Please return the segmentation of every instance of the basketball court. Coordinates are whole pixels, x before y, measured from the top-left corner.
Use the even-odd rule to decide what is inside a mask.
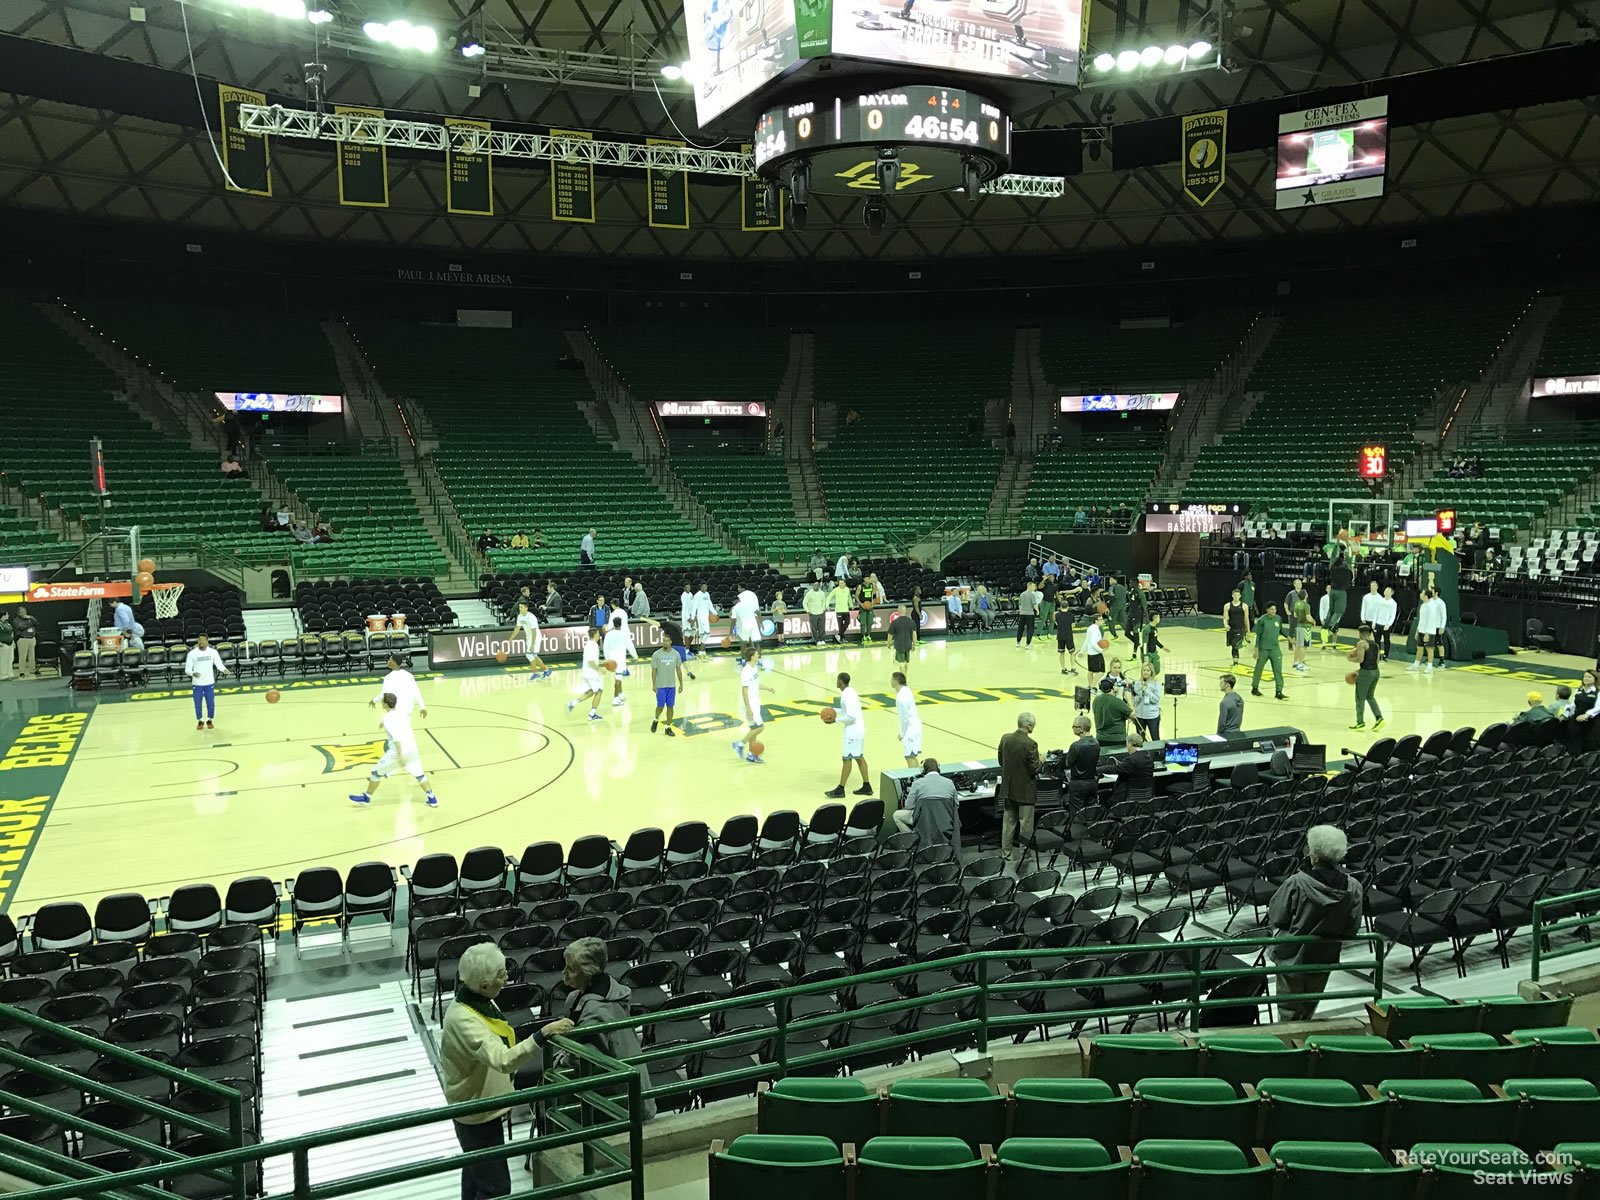
[[[602,702],[600,723],[564,710],[578,679],[572,668],[539,682],[514,665],[482,673],[419,674],[430,715],[415,722],[422,759],[442,803],[429,810],[415,781],[403,773],[386,781],[369,808],[349,803],[383,749],[374,698],[379,678],[298,680],[282,685],[282,702],[265,703],[269,682],[220,679],[215,731],[196,731],[188,688],[76,696],[65,688],[0,711],[0,813],[8,814],[0,903],[22,913],[63,898],[93,901],[121,889],[160,897],[182,883],[265,874],[282,881],[309,864],[345,867],[364,860],[411,863],[424,853],[496,844],[515,856],[530,842],[604,833],[620,840],[632,830],[790,808],[808,816],[838,779],[840,732],[818,720],[840,670],[851,672],[867,713],[866,751],[872,777],[903,765],[892,702],[893,651],[882,646],[786,650],[771,655],[765,764],[737,760],[730,743],[741,734],[736,670],[729,655],[694,663],[698,677],[679,698],[679,737],[649,733],[655,698],[641,663],[625,681],[626,707]],[[1069,745],[1074,678],[1060,675],[1052,641],[1026,652],[1007,637],[969,637],[921,644],[909,669],[925,723],[925,752],[945,762],[987,758],[1024,708],[1036,713],[1041,750]],[[1377,693],[1392,736],[1510,720],[1536,687],[1551,701],[1558,682],[1575,683],[1585,663],[1573,657],[1529,654],[1426,674],[1407,673],[1403,660],[1387,663]],[[1289,672],[1286,701],[1251,696],[1244,676],[1245,729],[1296,726],[1336,757],[1343,746],[1366,747],[1376,735],[1350,731],[1354,702],[1343,655],[1312,650],[1309,677]],[[1218,621],[1164,624],[1164,671],[1189,674],[1191,695],[1163,705],[1162,735],[1195,739],[1215,729],[1219,674],[1230,668]]]

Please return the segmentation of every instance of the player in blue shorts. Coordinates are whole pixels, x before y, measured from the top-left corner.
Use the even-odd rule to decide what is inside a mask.
[[[676,737],[673,725],[675,703],[678,689],[684,685],[683,680],[685,669],[684,649],[680,634],[678,639],[662,645],[651,656],[650,663],[656,694],[656,711],[650,727],[652,733],[656,732],[664,711],[666,723],[666,737]]]
[[[696,680],[695,673],[686,666],[691,661],[692,655],[687,645],[682,624],[669,619],[657,619],[645,618],[646,622],[658,626],[661,630],[664,645],[669,643],[685,666],[688,680]]]

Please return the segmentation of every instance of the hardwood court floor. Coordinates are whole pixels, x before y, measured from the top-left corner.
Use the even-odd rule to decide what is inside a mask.
[[[628,704],[594,724],[564,710],[578,677],[569,669],[536,683],[518,669],[422,678],[431,714],[416,723],[423,760],[442,803],[430,811],[411,777],[395,776],[365,809],[349,803],[381,749],[376,712],[367,707],[377,680],[287,685],[281,704],[266,705],[260,680],[220,692],[215,732],[195,732],[188,691],[136,693],[95,702],[7,899],[15,913],[58,899],[93,900],[120,889],[162,896],[181,883],[261,873],[282,881],[309,864],[345,867],[366,859],[409,864],[428,851],[460,852],[489,843],[517,855],[530,842],[604,833],[620,840],[635,828],[701,818],[714,826],[729,815],[795,808],[807,817],[837,780],[839,735],[814,716],[833,697],[836,672],[850,670],[867,703],[867,755],[875,787],[879,772],[903,765],[890,694],[891,651],[880,643],[866,648],[794,650],[772,656],[765,765],[739,762],[729,744],[741,732],[735,668],[726,657],[695,663],[698,677],[680,697],[681,737],[649,734],[654,698],[639,667],[625,683]],[[919,646],[910,671],[925,721],[925,752],[946,761],[989,757],[1024,708],[1035,712],[1042,749],[1069,744],[1074,679],[1059,675],[1053,642],[1025,651],[1006,638],[960,638]],[[1557,682],[1574,682],[1584,663],[1570,656],[1524,655],[1425,676],[1388,663],[1378,692],[1392,736],[1510,719],[1533,686],[1552,699]],[[1336,757],[1341,747],[1369,745],[1374,734],[1351,732],[1353,701],[1343,654],[1312,652],[1310,676],[1289,675],[1286,701],[1251,697],[1244,677],[1245,727],[1298,726]],[[1229,667],[1216,618],[1199,618],[1202,628],[1167,625],[1164,671],[1186,671],[1193,691],[1180,705],[1176,734],[1194,737],[1214,730],[1219,674]],[[1170,698],[1163,706],[1163,734],[1174,735]]]

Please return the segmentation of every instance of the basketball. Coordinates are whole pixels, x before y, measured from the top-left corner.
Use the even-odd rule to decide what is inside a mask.
[[[141,559],[138,564],[138,571],[140,574],[153,575],[157,568],[156,561],[147,557]]]
[[[605,660],[603,664],[605,670],[609,672],[616,672],[618,668],[616,663],[611,660]]]
[[[1109,649],[1111,645],[1110,639],[1102,638],[1098,643],[1099,649],[1103,651]]]
[[[757,756],[764,754],[764,742],[757,738],[753,738],[748,744],[749,752]]]
[[[837,721],[837,712],[832,706],[822,708],[819,714],[823,723],[831,725]]]
[[[727,647],[731,645],[731,635],[725,635],[721,640],[720,644],[724,647]]]
[[[155,581],[153,575],[148,571],[141,571],[135,576],[135,581],[141,592],[149,591]]]
[[[495,654],[496,663],[503,664],[507,661],[507,655],[505,651],[500,651]]]
[[[275,704],[279,702],[281,698],[281,693],[275,689],[270,689],[265,694],[265,698],[268,704]]]
[[[1356,684],[1357,676],[1355,672],[1346,673],[1345,680],[1346,683],[1351,685]]]

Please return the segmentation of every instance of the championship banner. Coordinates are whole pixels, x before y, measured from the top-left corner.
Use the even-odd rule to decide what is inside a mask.
[[[240,127],[239,106],[243,104],[266,105],[265,93],[219,83],[219,98],[222,133],[222,150],[226,189],[240,193],[271,197],[270,152],[267,135],[247,132]]]
[[[551,169],[551,193],[552,219],[560,222],[595,223],[595,199],[593,163],[562,159],[562,151],[552,148]],[[592,140],[594,134],[586,132],[551,129],[551,137]]]
[[[749,176],[741,179],[741,228],[743,232],[766,232],[783,230],[784,224],[783,207],[780,195],[776,206],[768,207],[768,190],[764,181],[754,176]],[[747,156],[754,150],[751,144],[745,144],[742,149]]]
[[[653,228],[688,230],[689,226],[688,189],[688,172],[648,169],[647,175],[648,224]],[[647,145],[682,147],[687,143],[672,139],[646,138]]]
[[[447,184],[447,210],[450,214],[493,216],[492,179],[492,164],[490,154],[458,151],[451,146],[446,150]],[[490,122],[458,118],[445,118],[443,122],[447,130],[458,127],[476,129],[487,132],[491,129]]]
[[[335,144],[338,162],[339,203],[343,206],[381,208],[389,207],[389,185],[387,175],[386,146],[341,141]],[[384,110],[354,106],[334,105],[335,114],[384,118]]]
[[[1191,114],[1181,118],[1182,140],[1182,182],[1185,193],[1199,206],[1204,206],[1221,190],[1226,176],[1226,142],[1227,110],[1219,110],[1211,112]]]

